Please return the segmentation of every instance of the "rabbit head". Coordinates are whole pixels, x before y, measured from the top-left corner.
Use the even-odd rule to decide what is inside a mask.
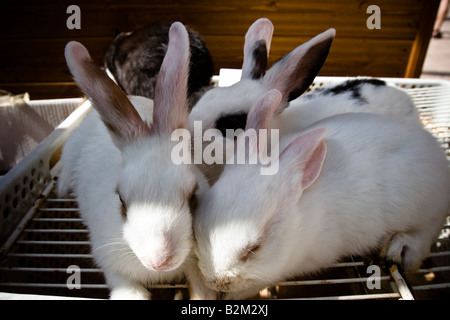
[[[86,48],[78,42],[68,42],[65,52],[67,62],[77,84],[90,99],[108,131],[112,141],[122,155],[122,162],[117,171],[116,184],[109,186],[99,183],[99,187],[109,187],[117,205],[117,220],[121,221],[124,239],[145,267],[154,271],[168,271],[178,268],[185,260],[192,248],[192,207],[199,192],[206,185],[193,166],[182,164],[175,165],[171,159],[172,143],[170,137],[173,131],[187,126],[188,109],[186,96],[189,61],[189,40],[185,27],[176,21],[171,27],[169,33],[169,45],[157,79],[153,109],[152,123],[143,120],[137,110],[122,90],[93,62]],[[143,99],[132,99],[147,108],[151,110],[151,100]]]
[[[330,29],[294,49],[272,65],[266,73],[267,62],[274,28],[270,20],[262,18],[254,22],[246,32],[244,47],[244,58],[242,68],[242,76],[240,82],[228,87],[219,87],[212,89],[205,93],[193,108],[189,117],[191,128],[193,121],[202,121],[203,129],[217,128],[224,133],[226,129],[244,129],[247,115],[251,107],[269,90],[276,89],[280,91],[282,95],[281,103],[277,108],[276,113],[280,112],[287,106],[288,102],[301,95],[311,84],[324,63],[335,35],[335,29]]]
[[[196,249],[199,259],[199,266],[209,287],[215,290],[228,292],[233,297],[239,297],[238,293],[243,290],[252,289],[259,289],[281,278],[281,271],[289,258],[289,253],[279,249],[288,244],[289,238],[285,231],[292,230],[291,225],[300,223],[282,216],[287,207],[294,206],[298,202],[303,190],[309,187],[319,176],[326,154],[326,146],[324,140],[326,129],[317,129],[293,140],[279,155],[279,171],[273,175],[260,175],[261,164],[227,164],[220,178],[202,197],[194,218],[194,227],[197,244]],[[282,94],[276,89],[270,91],[260,99],[250,111],[245,131],[252,130],[267,129],[271,117],[282,99]],[[248,156],[256,152],[261,154],[264,144],[264,135],[259,135],[257,144],[249,145]],[[243,136],[238,136],[238,140]]]
[[[105,65],[118,84],[127,94],[143,96],[154,99],[154,88],[159,70],[167,49],[168,39],[168,34],[171,24],[164,22],[157,22],[145,26],[131,32],[121,33],[117,34],[112,42],[107,49],[105,56]],[[188,99],[191,107],[200,94],[209,87],[211,78],[213,74],[213,63],[209,52],[203,39],[197,32],[190,28],[186,28],[190,39],[190,68],[188,78]]]

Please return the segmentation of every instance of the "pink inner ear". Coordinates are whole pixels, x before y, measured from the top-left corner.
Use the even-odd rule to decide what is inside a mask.
[[[119,147],[126,142],[136,138],[150,133],[150,128],[142,119],[125,94],[91,59],[87,50],[82,44],[72,41],[66,45],[65,53],[67,62],[70,70],[77,84],[82,90],[86,96],[92,99],[94,107],[99,113],[103,122],[113,135]]]
[[[274,89],[268,92],[262,97],[258,100],[256,104],[253,106],[248,115],[245,131],[253,128],[256,132],[257,138],[256,145],[251,145],[249,149],[250,154],[256,152],[260,153],[266,151],[267,145],[267,136],[258,134],[260,129],[268,129],[270,121],[272,118],[274,111],[280,103],[282,98],[281,94],[278,90]]]
[[[272,89],[259,99],[249,112],[245,130],[252,128],[256,130],[262,129],[266,129],[269,127],[269,123],[273,116],[274,111],[281,102],[282,96],[280,92],[276,89]]]
[[[313,184],[320,174],[326,155],[326,144],[324,139],[328,129],[320,128],[309,132],[298,137],[291,142],[282,152],[279,160],[283,162],[282,166],[287,174],[291,176],[293,172],[302,172],[302,181],[298,181],[297,187],[300,187],[304,190]]]
[[[187,83],[189,68],[189,60],[190,56],[189,47],[189,37],[186,29],[179,21],[172,24],[169,33],[169,39],[168,48],[158,75],[155,89],[154,108],[154,125],[157,131],[162,132],[170,132],[175,129],[184,127],[188,117],[187,96]]]
[[[304,173],[302,180],[302,186],[303,190],[311,186],[318,177],[320,173],[325,159],[326,151],[326,145],[324,141],[322,141],[313,153],[311,157],[308,161],[305,166]]]
[[[90,61],[90,56],[87,50],[82,44],[75,41],[71,41],[66,45],[65,50],[65,52],[66,60],[70,67],[71,71],[76,72],[78,67],[83,61],[84,60],[89,59]]]
[[[267,48],[267,52],[269,52],[273,33],[274,27],[270,20],[266,18],[260,18],[252,24],[247,32],[245,37],[244,52],[245,54],[252,47],[254,43],[260,40],[265,40]]]
[[[252,75],[256,63],[254,55],[253,56],[254,45],[258,43],[259,41],[264,40],[267,51],[267,55],[268,56],[270,49],[273,32],[273,25],[269,19],[265,18],[260,18],[251,25],[247,32],[245,36],[244,51],[244,59],[242,67],[242,74],[241,79],[249,79],[253,78]],[[265,66],[264,67],[264,74],[265,72]],[[267,62],[267,56],[265,61]]]

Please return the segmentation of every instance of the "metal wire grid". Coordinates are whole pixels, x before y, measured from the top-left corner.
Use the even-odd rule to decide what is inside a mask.
[[[70,296],[79,297],[108,298],[108,289],[104,281],[102,271],[95,266],[89,245],[88,231],[81,221],[75,200],[57,198],[53,192],[54,181],[47,188],[48,195],[44,195],[36,205],[36,212],[33,217],[24,228],[20,236],[13,245],[0,266],[0,291],[19,293]],[[361,260],[350,259],[337,264],[332,268],[314,277],[284,281],[277,286],[266,289],[261,293],[259,298],[271,298],[296,299],[300,298],[379,299],[398,299],[403,297],[394,279],[389,273],[381,268],[378,280],[380,282],[379,289],[367,289],[367,282],[371,282],[371,273],[367,271],[368,263]],[[153,296],[157,298],[172,298],[177,294],[188,298],[187,286],[183,283],[175,284],[161,284],[152,289]],[[79,267],[81,272],[80,289],[70,289],[67,283],[71,274],[70,269],[73,265]]]
[[[57,174],[52,179],[38,197],[27,219],[22,220],[17,227],[13,241],[0,263],[0,291],[18,293],[79,297],[108,298],[108,290],[101,270],[95,266],[90,250],[88,232],[79,215],[76,200],[58,198],[53,191]],[[379,274],[375,274],[370,271],[368,262],[358,258],[349,258],[324,271],[306,278],[292,279],[261,291],[257,298],[284,299],[339,299],[344,300],[367,299],[433,299],[450,297],[450,219],[448,218],[438,241],[433,245],[431,255],[417,272],[403,275],[393,266],[378,266]],[[427,82],[407,82],[402,78],[390,83],[401,87],[409,93],[414,100],[426,126],[442,143],[450,160],[450,94],[449,87]],[[151,289],[153,297],[157,299],[188,298],[187,286],[183,283],[175,284],[160,284]],[[70,289],[71,266],[76,266],[80,272],[80,289]],[[313,88],[317,88],[330,83],[330,78],[316,79]],[[378,281],[373,289],[374,275]],[[333,78],[331,82],[341,80]]]

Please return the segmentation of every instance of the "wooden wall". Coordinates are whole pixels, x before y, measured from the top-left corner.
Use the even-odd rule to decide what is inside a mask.
[[[0,5],[0,88],[14,93],[29,92],[32,99],[81,96],[75,87],[65,63],[63,54],[65,44],[70,40],[80,41],[86,46],[97,63],[103,64],[103,56],[115,30],[130,31],[154,21],[181,21],[196,30],[203,36],[212,55],[217,73],[220,67],[241,68],[244,35],[251,23],[261,17],[267,17],[273,22],[275,29],[270,55],[269,65],[289,51],[310,38],[333,26],[338,31],[328,59],[319,75],[336,76],[353,76],[362,75],[392,77],[416,77],[420,74],[439,0],[325,0],[142,0],[74,1],[54,0],[38,1],[4,1]],[[77,4],[81,10],[81,30],[69,30],[66,26],[66,21],[70,15],[65,12],[70,4]],[[381,8],[381,29],[367,29],[366,22],[369,16],[366,12],[367,7],[374,4]]]

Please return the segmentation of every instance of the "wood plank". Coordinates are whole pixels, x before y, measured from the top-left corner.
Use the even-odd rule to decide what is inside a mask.
[[[83,95],[79,88],[72,82],[40,82],[36,83],[0,83],[0,88],[14,94],[19,94],[23,93],[28,92],[31,100],[44,99],[69,98],[82,97]]]
[[[426,54],[428,48],[432,33],[437,13],[439,6],[440,0],[431,0],[423,3],[422,13],[420,21],[422,25],[419,29],[419,31],[416,35],[412,48],[410,52],[410,57],[406,69],[405,73],[405,77],[420,77]]]
[[[0,82],[12,83],[15,82],[36,82],[41,81],[45,82],[60,81],[71,81],[71,75],[65,61],[64,54],[64,49],[68,40],[64,39],[38,39],[29,41],[13,40],[3,40],[4,47],[0,52]],[[104,58],[104,53],[111,40],[107,38],[75,38],[87,47],[92,57],[97,64],[103,65]]]
[[[326,0],[322,1],[310,0],[195,0],[137,0],[131,1],[115,0],[99,1],[81,0],[76,2],[81,8],[82,30],[69,30],[66,26],[66,8],[73,2],[66,0],[49,0],[42,2],[31,0],[17,0],[0,2],[0,88],[12,89],[15,93],[29,91],[40,98],[45,97],[72,96],[77,93],[63,56],[64,46],[70,40],[76,40],[85,44],[98,64],[103,64],[103,56],[116,28],[125,31],[133,30],[150,22],[179,20],[196,30],[204,37],[215,64],[215,74],[222,67],[240,68],[242,63],[242,50],[245,32],[256,19],[265,16],[273,21],[275,29],[269,60],[269,65],[303,42],[331,27],[337,28],[337,37],[320,75],[366,75],[391,77],[416,76],[420,73],[430,36],[429,30],[435,15],[434,6],[438,0],[374,0],[369,2],[352,0]],[[367,14],[366,9],[369,4],[379,5],[381,12],[381,30],[369,30],[366,26]]]
[[[413,38],[419,24],[421,1],[410,2],[407,6],[404,1],[377,1],[382,11],[382,30],[367,30],[366,21],[369,15],[365,11],[368,6],[355,1],[327,1],[323,2],[313,1],[236,1],[170,1],[140,1],[131,3],[118,1],[109,1],[102,4],[90,1],[78,1],[81,11],[81,30],[67,30],[66,25],[68,2],[51,0],[44,3],[24,1],[19,1],[0,5],[0,38],[64,37],[111,36],[115,29],[129,31],[155,21],[170,21],[179,20],[191,26],[203,35],[244,35],[250,24],[258,18],[265,16],[273,21],[277,35],[314,35],[328,27],[336,27],[344,36],[365,37],[402,38]]]
[[[408,61],[408,57],[405,53],[409,52],[413,41],[385,40],[381,41],[377,40],[365,39],[341,38],[337,37],[331,48],[330,53],[320,74],[320,75],[339,76],[355,76],[359,75],[393,77],[402,77]],[[207,36],[205,40],[213,56],[215,67],[234,68],[241,68],[243,55],[242,50],[243,40],[233,39],[235,37],[219,37],[209,38]],[[284,37],[274,37],[269,56],[269,66],[297,46],[310,38]],[[222,43],[226,43],[225,47]]]
[[[3,71],[0,75],[0,82],[6,83],[21,82],[71,81],[71,77],[64,58],[64,48],[67,41],[63,39],[51,39],[49,40],[33,40],[25,43],[17,40],[6,41],[8,44],[0,54],[0,66]],[[392,76],[393,72],[398,76],[405,70],[412,41],[362,39],[358,39],[337,37],[332,47],[327,63],[332,69],[334,74],[354,74],[363,65],[367,67],[362,70],[368,75],[372,74],[369,66],[376,65],[375,71],[377,75]],[[241,67],[243,56],[243,38],[236,36],[207,36],[205,40],[213,58],[216,74],[221,67]],[[299,45],[310,39],[301,37],[274,37],[269,58],[269,65]],[[84,39],[77,39],[87,47],[97,64],[103,65],[103,57],[110,40],[106,38],[88,38]],[[392,66],[397,66],[397,70],[392,70]]]

